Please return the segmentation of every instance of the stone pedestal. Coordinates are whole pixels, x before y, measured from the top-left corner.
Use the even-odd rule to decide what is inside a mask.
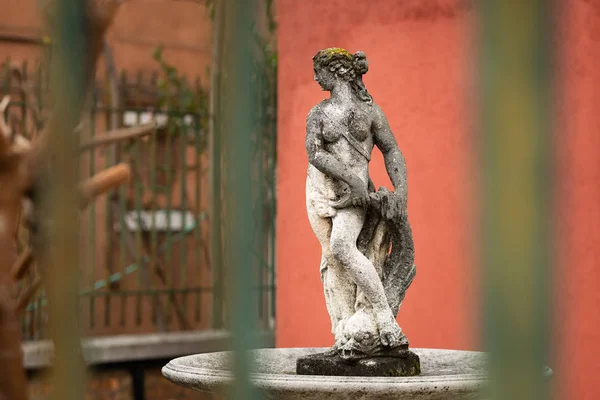
[[[371,399],[381,400],[404,399],[409,400],[427,399],[431,400],[478,399],[485,384],[485,354],[478,352],[426,349],[410,349],[420,358],[421,372],[420,376],[398,377],[332,376],[300,375],[296,373],[297,359],[324,352],[327,348],[258,349],[252,352],[255,370],[251,377],[253,384],[261,390],[265,399],[284,399],[299,400],[322,399],[366,400]],[[231,355],[228,351],[187,356],[173,360],[164,367],[162,371],[165,377],[175,383],[195,390],[212,393],[222,393],[233,378],[230,369]]]
[[[344,359],[338,355],[332,356],[321,353],[306,356],[298,358],[296,371],[298,375],[350,376],[377,377],[392,377],[415,376],[420,374],[420,363],[419,358],[414,352],[407,350],[401,350],[396,357],[387,356],[371,357],[351,361]]]

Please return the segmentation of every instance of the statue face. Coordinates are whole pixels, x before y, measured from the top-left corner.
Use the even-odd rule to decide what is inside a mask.
[[[337,77],[334,72],[329,71],[327,68],[321,67],[315,67],[314,70],[315,75],[314,76],[314,80],[320,85],[323,90],[327,91],[331,91],[333,88],[337,79]]]

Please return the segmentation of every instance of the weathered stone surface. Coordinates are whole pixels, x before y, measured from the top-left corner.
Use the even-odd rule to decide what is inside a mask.
[[[321,375],[344,376],[386,377],[416,376],[420,374],[420,361],[418,356],[414,352],[407,350],[402,350],[398,356],[394,357],[371,357],[359,359],[350,362],[339,355],[330,356],[324,353],[322,353],[300,357],[297,361],[297,369],[296,371],[298,375]]]
[[[420,357],[421,371],[420,376],[400,377],[326,376],[306,375],[296,375],[297,359],[305,356],[324,352],[328,348],[301,348],[291,349],[279,348],[252,351],[254,371],[251,377],[252,383],[260,389],[265,399],[298,400],[324,399],[331,400],[457,400],[481,399],[480,390],[486,385],[486,354],[478,352],[429,349],[411,349]],[[231,353],[227,352],[192,355],[173,360],[162,369],[163,375],[174,383],[199,391],[213,393],[225,393],[233,378],[231,371]]]
[[[311,109],[306,122],[306,147],[309,163],[306,185],[306,205],[310,224],[322,248],[320,271],[335,341],[332,352],[373,355],[404,340],[404,336],[395,318],[407,290],[415,276],[413,237],[407,214],[408,189],[405,161],[383,112],[366,89],[361,76],[369,70],[366,55],[362,52],[351,53],[341,48],[329,48],[318,52],[313,58],[315,79],[324,91],[330,92],[330,96]],[[376,190],[369,176],[369,164],[374,145],[381,150],[394,191],[383,188]]]

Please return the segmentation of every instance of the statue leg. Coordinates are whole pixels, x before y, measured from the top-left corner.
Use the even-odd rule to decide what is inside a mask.
[[[335,324],[331,332],[334,334],[337,346],[343,346],[347,340],[345,336],[345,325],[355,312],[356,295],[357,293],[356,286],[346,270],[332,255],[332,260],[325,276],[325,286],[328,293],[331,312],[335,313]]]
[[[381,341],[384,346],[393,346],[400,339],[401,331],[389,307],[382,282],[374,266],[368,258],[358,250],[356,243],[363,226],[365,215],[365,210],[358,207],[349,207],[338,211],[332,220],[333,224],[331,233],[330,248],[332,256],[348,275],[350,279],[345,282],[340,282],[344,288],[336,287],[334,296],[343,293],[348,293],[350,287],[356,294],[356,288],[363,292],[373,310]],[[338,300],[343,302],[354,311],[356,297],[354,296],[342,297]]]
[[[336,261],[332,256],[330,249],[330,241],[332,225],[332,220],[328,217],[321,217],[311,202],[307,202],[307,211],[312,230],[319,241],[321,245],[322,251],[320,267],[320,273],[323,284],[325,298],[326,302],[327,310],[330,316],[332,326],[331,331],[335,335],[338,330],[338,326],[340,321],[346,313],[340,307],[340,302],[335,301],[335,295],[332,294],[332,284],[335,280],[335,273],[331,273],[332,269],[340,269],[335,267]]]

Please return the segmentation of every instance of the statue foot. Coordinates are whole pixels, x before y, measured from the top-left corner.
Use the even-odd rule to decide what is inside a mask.
[[[336,345],[339,347],[343,346],[348,339],[347,339],[345,334],[346,324],[349,318],[346,318],[339,320],[335,329],[334,336]]]
[[[334,345],[330,349],[323,353],[326,356],[334,356],[339,354],[341,348],[348,342],[348,338],[344,335],[345,324],[346,320],[339,321],[334,333],[335,341]]]
[[[344,345],[347,340],[341,341],[342,340],[337,340],[332,347],[323,353],[326,356],[335,356],[339,354]]]
[[[338,354],[339,350],[339,349],[335,343],[331,348],[323,353],[323,355],[328,357],[332,357]]]
[[[387,346],[391,347],[396,345],[400,339],[402,335],[402,331],[394,317],[390,313],[382,318],[378,318],[377,323],[379,331],[380,339],[383,346]]]

